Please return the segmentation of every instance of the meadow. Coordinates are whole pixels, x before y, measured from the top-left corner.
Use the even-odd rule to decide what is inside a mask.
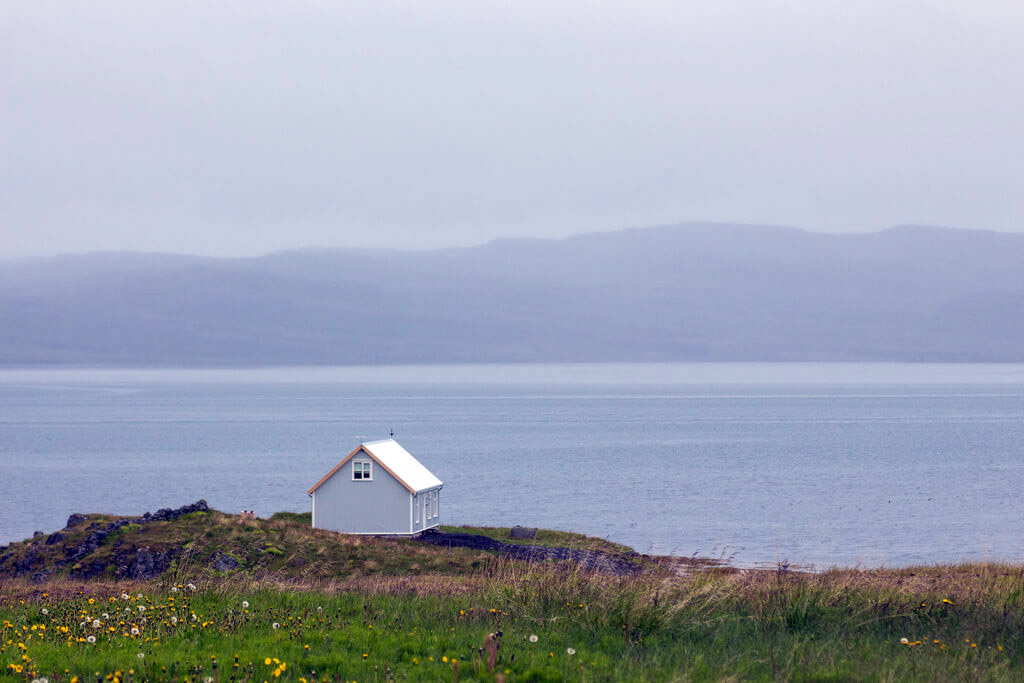
[[[1020,680],[1024,672],[1024,568],[994,564],[801,574],[785,570],[750,572],[722,569],[683,574],[655,571],[624,577],[588,573],[567,565],[530,565],[494,558],[473,575],[363,576],[306,583],[236,576],[193,583],[169,576],[147,582],[55,581],[39,586],[15,578],[0,585],[0,677],[60,683],[159,681],[219,682],[440,680],[535,681],[793,680]]]
[[[0,678],[32,683],[130,683],[149,681],[202,683],[428,681],[921,680],[1011,681],[1024,679],[1024,567],[992,563],[803,573],[781,564],[773,570],[743,570],[690,558],[647,557],[616,544],[565,532],[540,530],[534,543],[584,549],[619,558],[629,570],[619,574],[594,571],[570,562],[524,561],[481,550],[431,545],[408,539],[347,536],[310,527],[309,514],[280,513],[268,519],[250,519],[202,509],[164,520],[90,515],[73,516],[65,530],[0,547]],[[508,528],[450,527],[454,531],[510,541]],[[150,579],[133,578],[140,568],[155,572]]]

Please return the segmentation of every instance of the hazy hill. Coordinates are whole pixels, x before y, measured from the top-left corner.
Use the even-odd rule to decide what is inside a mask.
[[[923,227],[901,227],[870,234],[822,234],[781,227],[708,224],[684,225],[581,235],[561,240],[501,240],[477,247],[428,251],[350,250],[299,250],[241,259],[126,253],[107,253],[0,262],[0,364],[324,364],[493,361],[686,360],[895,360],[1024,361],[1024,235]]]

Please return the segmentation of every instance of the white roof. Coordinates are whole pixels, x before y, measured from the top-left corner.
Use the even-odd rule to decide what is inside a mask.
[[[418,492],[442,486],[442,482],[399,444],[393,438],[361,444],[361,448],[367,451],[404,484],[414,492]]]
[[[366,451],[397,479],[402,484],[413,493],[417,493],[442,486],[442,482],[394,440],[389,439],[361,444],[340,462],[307,492],[311,495],[337,472],[360,451]]]

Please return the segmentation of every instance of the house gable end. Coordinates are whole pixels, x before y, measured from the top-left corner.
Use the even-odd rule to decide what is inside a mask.
[[[344,467],[349,462],[356,456],[361,453],[371,460],[411,493],[416,493],[407,483],[400,478],[367,449],[362,444],[350,453],[309,490],[307,495],[312,495],[318,488],[330,479]]]

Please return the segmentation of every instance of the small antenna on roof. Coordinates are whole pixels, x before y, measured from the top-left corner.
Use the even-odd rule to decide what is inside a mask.
[[[392,428],[389,432],[389,438],[393,439],[394,435],[393,429]]]

